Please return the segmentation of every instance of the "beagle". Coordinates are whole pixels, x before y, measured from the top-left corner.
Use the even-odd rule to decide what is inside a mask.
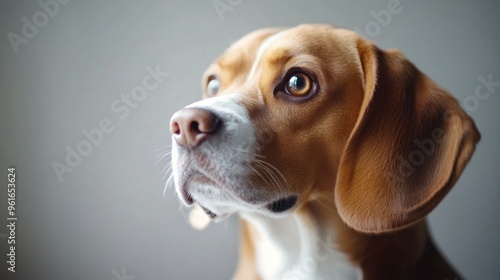
[[[202,81],[204,99],[180,110],[173,115],[170,122],[172,137],[172,180],[180,200],[187,206],[199,205],[213,221],[221,221],[236,212],[241,217],[242,235],[239,262],[234,279],[290,280],[299,279],[460,279],[459,275],[434,246],[425,222],[425,217],[444,197],[456,182],[472,155],[481,136],[474,123],[452,96],[419,70],[397,50],[384,51],[354,32],[325,25],[302,25],[289,29],[263,29],[250,33],[235,43],[207,69]]]

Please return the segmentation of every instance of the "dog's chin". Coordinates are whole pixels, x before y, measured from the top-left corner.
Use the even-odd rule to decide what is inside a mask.
[[[285,217],[292,213],[297,206],[298,199],[297,195],[291,195],[274,199],[269,202],[264,202],[256,204],[249,204],[242,201],[225,200],[215,199],[214,200],[206,198],[199,194],[196,193],[187,195],[190,197],[190,205],[197,204],[213,222],[219,222],[224,220],[233,214],[256,214],[276,218],[280,218]]]
[[[220,211],[216,211],[219,213],[212,212],[216,210],[211,210],[207,208],[200,204],[200,206],[201,208],[210,219],[215,222],[219,222],[224,220],[226,219],[233,214],[232,212],[228,212],[224,213]]]
[[[237,213],[260,214],[274,218],[278,218],[286,216],[294,210],[298,203],[298,197],[296,194],[282,195],[271,198],[263,198],[249,192],[245,194],[236,192],[229,191],[230,187],[224,187],[218,186],[215,181],[199,173],[196,173],[191,176],[180,186],[176,188],[177,193],[181,201],[188,207],[198,204],[208,217],[215,221],[220,221],[225,219],[231,215]],[[273,197],[270,193],[268,196]]]

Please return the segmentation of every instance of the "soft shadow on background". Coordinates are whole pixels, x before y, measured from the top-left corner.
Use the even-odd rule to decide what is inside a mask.
[[[5,0],[0,5],[0,82],[1,174],[5,175],[0,191],[0,279],[104,279],[137,279],[229,279],[236,267],[239,223],[235,217],[224,224],[211,224],[203,233],[192,229],[187,222],[187,210],[182,210],[172,188],[162,195],[165,180],[158,176],[168,162],[165,158],[156,165],[157,156],[171,144],[168,120],[175,110],[201,97],[200,78],[203,71],[230,43],[254,29],[270,26],[294,26],[301,23],[327,23],[359,31],[383,48],[399,48],[423,71],[452,93],[474,119],[483,137],[472,160],[453,190],[430,216],[431,230],[440,247],[467,279],[500,279],[499,171],[500,161],[500,85],[482,87],[480,95],[475,93],[483,78],[500,82],[500,1],[421,1],[401,0],[397,13],[384,13],[395,0],[369,1],[261,1],[239,0],[201,1],[133,1],[129,0],[91,1],[27,1]],[[16,274],[7,272],[7,166],[17,166]],[[80,160],[72,152],[79,150],[85,154]],[[87,140],[87,134],[94,135],[93,143]],[[43,2],[53,4],[44,11]],[[143,80],[148,80],[148,90],[143,87]]]

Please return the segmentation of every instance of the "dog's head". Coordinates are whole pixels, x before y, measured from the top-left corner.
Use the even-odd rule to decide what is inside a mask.
[[[286,215],[311,201],[328,196],[344,221],[354,229],[364,232],[386,232],[406,227],[420,221],[440,202],[457,180],[469,160],[480,137],[472,120],[460,107],[456,100],[421,72],[397,50],[383,51],[353,32],[324,25],[302,25],[291,29],[266,29],[253,32],[236,42],[207,69],[202,81],[204,100],[190,105],[174,114],[169,125],[173,135],[172,167],[176,191],[186,205],[199,204],[214,219],[221,219],[232,213],[253,212],[276,217]]]

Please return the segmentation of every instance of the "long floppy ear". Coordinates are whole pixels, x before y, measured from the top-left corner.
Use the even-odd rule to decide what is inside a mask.
[[[453,97],[422,73],[397,50],[385,51],[380,50],[371,43],[360,38],[357,43],[364,75],[365,93],[359,116],[342,156],[339,168],[335,192],[336,204],[340,215],[345,223],[356,230],[367,233],[380,233],[394,231],[411,225],[423,219],[444,197],[456,182],[472,155],[480,135],[473,121],[462,109]]]

